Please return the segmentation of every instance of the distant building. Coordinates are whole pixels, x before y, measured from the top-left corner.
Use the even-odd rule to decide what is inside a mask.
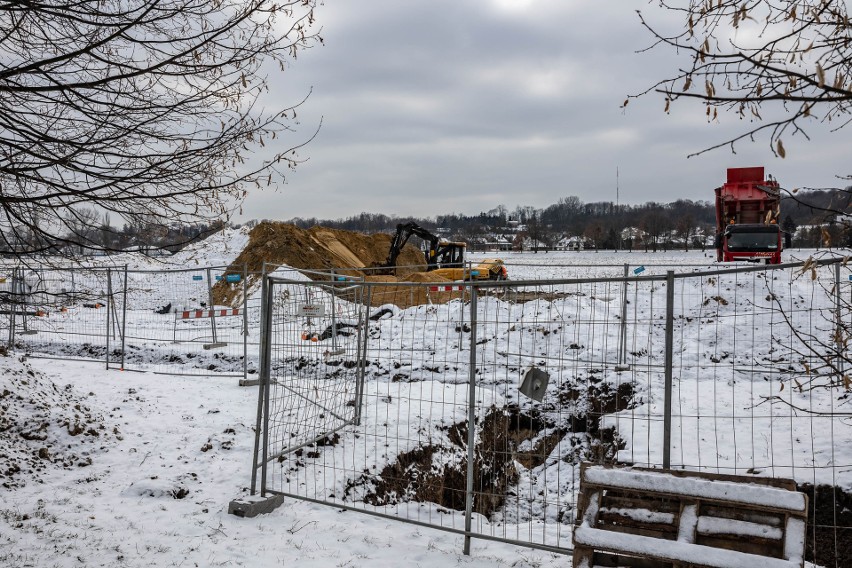
[[[564,251],[582,251],[589,247],[588,241],[585,237],[579,236],[562,237],[555,245],[555,250]]]

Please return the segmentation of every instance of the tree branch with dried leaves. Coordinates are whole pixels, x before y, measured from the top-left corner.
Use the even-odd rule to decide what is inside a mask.
[[[734,113],[749,124],[741,134],[699,151],[695,155],[725,146],[733,147],[743,139],[754,140],[759,134],[767,134],[772,151],[781,158],[786,155],[783,139],[797,135],[808,137],[807,129],[815,123],[827,123],[835,132],[852,122],[852,34],[846,2],[841,0],[690,0],[687,5],[669,0],[658,0],[659,7],[681,18],[675,30],[669,33],[638,11],[641,23],[655,40],[649,49],[672,49],[684,59],[684,64],[668,78],[659,81],[643,92],[629,97],[625,102],[652,92],[664,95],[666,112],[680,99],[701,101],[708,122],[717,119],[720,111]]]

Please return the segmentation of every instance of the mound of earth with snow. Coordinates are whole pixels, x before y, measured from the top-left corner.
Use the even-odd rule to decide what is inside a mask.
[[[86,404],[86,399],[69,384],[59,388],[51,378],[31,368],[24,360],[3,355],[0,359],[0,485],[7,489],[23,486],[32,481],[40,482],[43,474],[53,468],[73,469],[92,465],[93,456],[102,450],[108,439],[120,437],[118,429],[107,425],[103,416]]]
[[[267,272],[281,265],[305,271],[315,270],[324,271],[335,269],[338,274],[357,277],[380,278],[368,276],[373,272],[367,269],[380,266],[386,261],[393,236],[381,233],[372,235],[317,226],[304,230],[287,223],[264,221],[252,229],[248,236],[248,243],[229,267],[226,274],[243,274],[244,267],[248,274],[246,278],[249,288],[254,290],[259,284],[259,276],[266,266]],[[381,276],[382,281],[412,281],[420,276],[426,268],[423,255],[418,248],[407,243],[398,256],[396,277]],[[242,285],[235,285],[223,279],[214,288],[214,300],[217,305],[237,305],[242,299]],[[444,280],[435,276],[430,276],[429,281]],[[308,272],[304,273],[309,277],[321,277]],[[407,290],[401,292],[399,296],[407,296]]]
[[[251,230],[247,245],[230,266],[235,272],[245,266],[249,272],[261,272],[265,263],[275,265],[285,265],[293,268],[310,270],[347,269],[339,272],[354,276],[363,276],[364,272],[358,269],[380,266],[386,260],[392,240],[391,235],[381,233],[371,235],[316,226],[304,231],[292,224],[264,221]],[[412,245],[406,245],[400,254],[397,263],[400,276],[424,270],[425,265],[422,253]]]

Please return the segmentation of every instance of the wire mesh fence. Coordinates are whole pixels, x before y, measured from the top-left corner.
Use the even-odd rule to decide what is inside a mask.
[[[849,566],[849,491],[852,487],[852,411],[846,402],[852,387],[848,374],[852,295],[847,265],[837,261],[780,267],[756,267],[688,273],[529,282],[421,283],[350,281],[331,285],[272,276],[267,281],[256,472],[261,492],[295,497],[439,528],[465,535],[558,551],[570,550],[580,462],[612,463],[791,478],[812,495],[808,555],[822,566]]]
[[[206,267],[202,268],[156,272],[146,271],[126,271],[126,288],[119,297],[123,302],[120,316],[124,333],[121,352],[114,364],[128,370],[142,370],[174,374],[201,374],[213,372],[217,374],[244,376],[256,367],[256,359],[248,360],[248,330],[256,329],[259,318],[259,301],[251,301],[246,284],[246,273],[228,273],[225,267]]]
[[[119,280],[122,269],[111,268],[66,270],[55,268],[19,268],[13,269],[6,290],[9,309],[4,311],[9,331],[8,342],[16,349],[30,355],[40,355],[59,358],[108,360],[111,340],[116,341],[120,334],[117,306],[111,285]]]
[[[30,356],[104,361],[108,368],[184,375],[215,374],[245,377],[256,373],[259,341],[260,301],[255,289],[249,287],[246,272],[230,272],[224,267],[153,271],[129,270],[125,267],[79,268],[50,268],[12,268],[5,282],[0,282],[3,329],[11,347]]]

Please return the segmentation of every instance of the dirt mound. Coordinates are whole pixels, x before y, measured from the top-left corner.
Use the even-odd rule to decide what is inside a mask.
[[[435,290],[436,286],[385,285],[379,284],[371,288],[369,304],[373,306],[380,306],[386,304],[393,304],[401,308],[432,303],[437,304],[442,304],[454,299],[464,298],[465,294],[464,290]],[[450,281],[432,272],[412,272],[403,277],[383,276],[366,276],[366,281],[379,283],[392,282],[406,282],[438,284],[438,289],[443,282],[449,283]]]
[[[250,288],[256,286],[264,266],[284,265],[304,271],[316,270],[321,271],[335,269],[338,274],[359,277],[363,277],[370,272],[362,269],[378,266],[386,261],[393,236],[386,234],[365,235],[361,233],[315,226],[305,231],[291,224],[264,221],[251,230],[248,244],[229,267],[225,274],[242,274],[244,267],[248,273],[247,280]],[[426,270],[422,253],[413,245],[407,244],[399,254],[397,276],[403,278],[410,274]],[[241,301],[242,285],[232,284],[223,279],[213,289],[215,304],[235,306]],[[304,272],[311,279],[320,279],[320,275]]]
[[[250,232],[248,245],[234,261],[233,268],[245,266],[249,272],[260,272],[265,264],[283,264],[297,269],[312,270],[341,269],[339,273],[362,277],[365,273],[359,269],[380,265],[386,260],[392,237],[387,234],[366,235],[361,233],[315,226],[307,230],[299,229],[296,225],[274,222],[261,222]],[[399,275],[403,276],[412,271],[425,270],[425,265],[422,253],[412,245],[405,245],[396,263],[403,268],[412,265],[413,269],[399,268]]]
[[[0,487],[0,491],[23,486],[30,482],[41,483],[43,476],[53,469],[83,468],[89,466],[111,441],[121,437],[116,426],[111,426],[101,414],[89,407],[85,396],[78,392],[69,384],[61,388],[54,383],[53,379],[33,369],[25,361],[0,354]]]

